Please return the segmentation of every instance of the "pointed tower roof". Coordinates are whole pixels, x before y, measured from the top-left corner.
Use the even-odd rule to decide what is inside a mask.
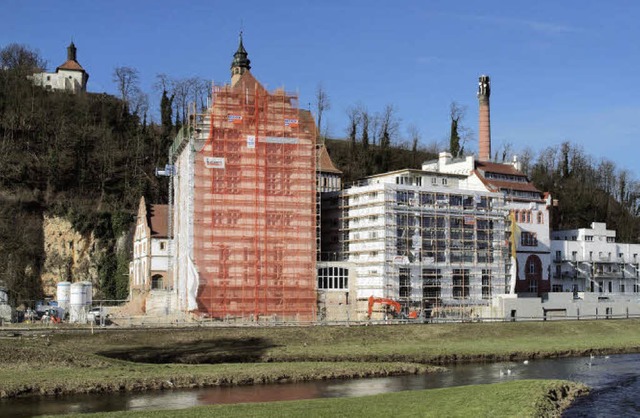
[[[250,61],[248,58],[248,54],[243,45],[242,31],[240,32],[239,39],[239,45],[237,51],[235,52],[233,60],[231,64],[231,70],[235,67],[244,68],[242,69],[251,70]]]
[[[77,58],[77,49],[72,41],[67,48],[67,61],[66,61],[58,67],[57,67],[56,71],[61,70],[59,69],[66,70],[70,70],[77,71],[86,72],[82,66],[78,63]]]
[[[317,170],[321,172],[333,173],[338,174],[342,174],[342,171],[337,168],[334,164],[331,158],[325,145],[323,143],[320,147],[320,152]]]

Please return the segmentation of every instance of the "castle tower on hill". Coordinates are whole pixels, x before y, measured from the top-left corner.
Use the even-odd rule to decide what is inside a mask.
[[[75,93],[86,92],[86,88],[89,77],[89,75],[77,60],[77,48],[72,41],[67,48],[67,60],[62,64],[56,68],[56,72],[52,73],[43,72],[34,74],[32,77],[34,84],[41,86],[48,90],[65,91]]]

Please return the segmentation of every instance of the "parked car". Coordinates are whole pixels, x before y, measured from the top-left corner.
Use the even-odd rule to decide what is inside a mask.
[[[104,325],[108,323],[109,319],[109,315],[105,307],[92,307],[87,314],[87,318],[89,322],[93,322],[97,324]]]

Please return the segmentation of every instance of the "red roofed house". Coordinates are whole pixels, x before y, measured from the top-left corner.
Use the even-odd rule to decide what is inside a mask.
[[[67,60],[57,68],[55,73],[37,73],[33,75],[33,80],[35,84],[44,87],[45,89],[66,91],[74,93],[86,92],[86,87],[89,75],[77,61],[77,50],[73,42],[67,47]]]
[[[130,264],[130,291],[132,296],[154,290],[172,290],[173,284],[168,272],[169,251],[168,216],[168,206],[147,204],[143,196],[141,197],[139,207],[134,238],[133,259]]]

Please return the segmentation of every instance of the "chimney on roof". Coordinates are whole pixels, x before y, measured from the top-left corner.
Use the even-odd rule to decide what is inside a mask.
[[[479,84],[477,96],[479,101],[479,161],[491,161],[491,143],[490,120],[490,78],[486,75],[481,75],[479,78]]]
[[[448,152],[440,152],[438,158],[438,170],[441,171],[448,164],[452,161],[452,154]]]
[[[519,161],[517,156],[515,154],[513,157],[513,162],[512,164],[515,169],[520,172],[522,171],[522,163]]]

